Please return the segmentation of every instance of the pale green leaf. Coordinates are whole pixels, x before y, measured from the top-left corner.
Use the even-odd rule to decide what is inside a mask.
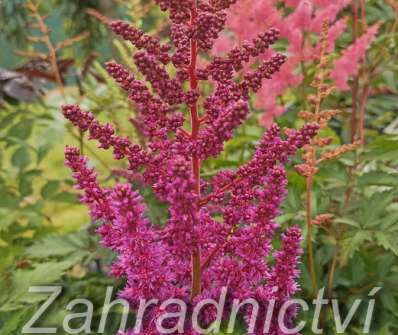
[[[36,242],[35,244],[28,248],[26,252],[28,256],[38,258],[43,258],[55,256],[65,256],[77,251],[81,252],[85,249],[87,249],[88,242],[86,236],[80,233],[73,233],[65,235],[52,235],[48,236],[43,239]]]

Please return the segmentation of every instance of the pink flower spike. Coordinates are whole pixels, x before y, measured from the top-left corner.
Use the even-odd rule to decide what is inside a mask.
[[[234,298],[259,298],[264,308],[268,297],[276,299],[278,307],[298,290],[297,280],[300,249],[300,231],[296,227],[288,228],[283,235],[275,219],[281,212],[281,205],[287,193],[286,165],[298,149],[309,143],[318,131],[318,125],[306,124],[301,129],[286,131],[283,137],[277,124],[271,124],[259,142],[252,158],[242,165],[230,170],[219,169],[213,177],[201,175],[203,161],[222,153],[226,142],[232,139],[236,129],[244,123],[250,113],[250,93],[271,87],[280,92],[301,78],[290,75],[298,59],[293,57],[286,70],[287,55],[273,52],[271,48],[282,32],[279,28],[268,27],[225,53],[222,57],[210,52],[214,42],[225,25],[227,8],[234,8],[236,0],[155,0],[161,9],[168,12],[170,19],[171,42],[167,45],[124,22],[115,20],[110,26],[117,35],[133,44],[138,50],[133,57],[139,76],[114,61],[106,63],[106,70],[119,86],[125,91],[137,114],[131,122],[142,132],[142,146],[117,133],[118,129],[110,124],[99,122],[93,113],[83,110],[77,105],[62,106],[63,115],[82,133],[88,133],[87,139],[98,141],[100,149],[113,151],[114,160],[118,160],[117,180],[107,179],[108,188],[101,187],[97,173],[75,147],[65,147],[65,163],[72,171],[82,203],[88,206],[92,220],[97,223],[102,245],[117,254],[109,272],[126,283],[119,296],[127,300],[133,309],[137,310],[142,300],[159,299],[161,303],[170,298],[180,299],[187,304],[189,313],[203,299],[212,298],[218,300],[223,288],[227,286],[226,316]],[[142,330],[127,330],[120,334],[160,335],[155,321],[169,311],[156,305],[148,308],[142,319]],[[217,316],[215,309],[206,307],[198,318],[203,327],[213,324]],[[197,335],[188,316],[183,326],[183,334]],[[298,25],[307,25],[308,8],[303,5],[303,12],[296,19]],[[292,325],[295,316],[293,308],[287,312],[287,321]],[[283,334],[274,317],[272,333]],[[203,84],[207,80],[212,86],[213,90],[205,90]],[[198,57],[204,53],[208,53],[206,63]],[[174,320],[167,320],[166,326],[175,327]],[[282,245],[277,252],[274,248],[277,240]],[[244,319],[248,312],[244,310],[239,313]],[[275,22],[279,15],[273,11]],[[118,182],[125,177],[126,183]],[[280,78],[274,81],[279,72]]]
[[[334,68],[331,73],[331,78],[335,81],[337,88],[344,91],[349,89],[348,81],[350,76],[358,74],[359,69],[359,65],[361,61],[365,56],[366,51],[374,40],[375,39],[379,29],[379,24],[372,25],[374,26],[369,27],[365,34],[358,38],[356,42],[345,50],[344,51],[341,57],[334,62]]]

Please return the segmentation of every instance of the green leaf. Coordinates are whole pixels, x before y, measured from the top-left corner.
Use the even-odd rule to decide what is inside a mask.
[[[8,132],[8,137],[14,137],[20,139],[25,140],[29,138],[32,132],[33,122],[33,120],[22,120],[12,127]]]
[[[0,322],[3,326],[0,329],[0,333],[3,335],[11,335],[18,334],[21,332],[20,331],[33,314],[34,310],[25,308],[11,313],[7,313],[3,316],[6,318],[6,322]]]
[[[361,257],[355,257],[352,262],[351,267],[352,284],[355,286],[359,286],[363,280],[365,280],[367,276],[366,273],[365,268],[365,264]]]
[[[352,235],[350,235],[346,237],[343,241],[342,256],[342,262],[344,265],[353,254],[356,251],[361,247],[364,242],[368,241],[372,241],[372,232],[364,230],[358,230]]]
[[[0,207],[0,218],[1,216],[0,225],[0,232],[2,231],[6,231],[13,223],[14,225],[17,215],[18,214],[14,212],[16,211],[12,211],[5,209],[1,209]]]
[[[288,213],[281,215],[276,218],[276,222],[279,224],[282,224],[291,220],[295,218],[298,215],[295,213]]]
[[[243,145],[252,143],[258,139],[259,138],[255,136],[241,135],[240,136],[232,139],[227,142],[226,146],[226,150],[240,149]]]
[[[389,204],[391,204],[395,196],[394,192],[383,192],[379,193],[374,193],[368,200],[363,202],[363,208],[362,219],[361,223],[363,227],[374,227],[378,226],[380,220],[385,214],[386,209]]]
[[[381,330],[376,334],[379,335],[393,335],[393,333],[391,333],[390,328],[390,327],[391,326],[387,325],[383,327],[382,330]]]
[[[379,136],[378,138],[368,145],[368,152],[364,155],[365,159],[370,160],[385,160],[398,161],[398,137],[388,136]]]
[[[353,220],[348,218],[343,217],[341,218],[337,218],[333,221],[336,223],[340,223],[352,226],[358,228],[360,228],[360,224],[357,222]]]
[[[57,256],[66,256],[76,251],[82,251],[89,248],[87,236],[81,233],[73,233],[65,235],[52,235],[48,236],[43,239],[38,241],[33,245],[27,249],[26,253],[31,257],[39,258],[43,258]]]
[[[7,190],[2,188],[1,190],[0,188],[0,208],[9,208],[14,209],[18,207],[19,201],[17,197],[13,194]]]
[[[48,199],[54,196],[57,192],[60,186],[60,182],[56,180],[51,180],[53,181],[48,181],[43,187],[41,190],[41,194],[44,199]]]
[[[33,179],[36,177],[40,176],[41,172],[42,171],[33,169],[25,172],[22,174],[20,174],[20,177],[18,185],[19,188],[19,192],[22,197],[25,197],[32,194],[33,192]]]
[[[45,143],[45,144],[39,147],[37,151],[37,163],[39,164],[46,156],[50,150],[51,148],[51,144],[49,143]]]
[[[31,178],[37,177],[41,175],[42,174],[42,170],[36,169],[32,169],[27,171],[24,173],[24,176]]]
[[[387,250],[391,250],[397,257],[398,255],[398,248],[397,237],[392,234],[386,234],[379,231],[375,233],[375,237],[378,244],[380,246]]]
[[[68,192],[63,192],[56,194],[52,199],[55,201],[61,202],[70,203],[76,204],[77,201],[76,196],[75,194]]]
[[[52,262],[37,264],[33,270],[16,270],[13,275],[13,282],[9,292],[7,300],[0,308],[0,312],[6,312],[16,310],[26,306],[26,304],[33,304],[46,299],[49,294],[37,294],[29,293],[29,287],[37,285],[56,284],[56,283],[74,263],[69,261],[62,262]]]
[[[30,156],[28,151],[25,147],[21,147],[17,149],[12,156],[11,161],[13,165],[21,170],[25,169],[30,163]]]
[[[32,182],[31,178],[24,176],[22,176],[19,181],[19,183],[18,188],[21,196],[24,197],[25,197],[32,194],[33,193],[33,189]]]
[[[9,126],[10,126],[13,121],[19,114],[19,112],[14,112],[5,116],[5,117],[1,119],[0,124],[0,130]]]
[[[381,219],[380,220],[380,228],[384,231],[388,231],[389,233],[398,232],[398,211],[396,210],[394,211],[388,211],[386,216]]]
[[[377,185],[394,186],[398,184],[398,174],[392,174],[379,171],[372,171],[361,176],[358,180],[359,185],[363,187],[366,186],[373,185]]]
[[[16,286],[22,286],[27,283],[30,285],[40,285],[54,283],[60,279],[70,267],[74,265],[73,263],[66,261],[61,262],[52,262],[37,264],[33,270],[19,270],[15,271],[14,280]]]
[[[337,159],[345,165],[351,167],[355,166],[355,159],[354,159],[351,157],[346,157],[342,156]]]

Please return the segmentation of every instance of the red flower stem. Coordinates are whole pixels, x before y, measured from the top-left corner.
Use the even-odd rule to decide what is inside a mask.
[[[223,192],[224,192],[228,191],[231,187],[235,185],[241,181],[241,179],[240,177],[236,177],[232,182],[224,186],[221,190]],[[211,195],[208,196],[202,199],[199,203],[200,206],[204,206],[210,202],[211,200]]]
[[[201,269],[202,271],[206,269],[210,264],[212,260],[220,251],[228,246],[230,240],[228,238],[223,244],[219,244],[216,246],[214,248],[203,263],[202,262]],[[231,233],[230,237],[234,234],[232,233]]]
[[[212,259],[222,248],[222,246],[220,244],[215,247],[206,259],[201,266],[202,270],[206,269],[209,265]]]
[[[203,117],[199,119],[199,123],[203,123],[203,122],[207,121],[208,117],[206,114],[204,117],[203,115]]]
[[[179,132],[184,136],[189,139],[191,139],[191,134],[184,129],[181,128],[180,130],[179,128]]]
[[[192,279],[191,296],[192,298],[201,293],[201,256],[200,249],[198,248],[192,252]],[[198,45],[196,40],[193,37],[190,42],[191,56],[190,64],[188,70],[191,90],[197,90],[198,82],[196,72],[196,68],[198,52]],[[198,113],[197,102],[190,107],[191,121],[191,137],[194,141],[198,135],[200,124]],[[200,195],[200,169],[201,163],[199,158],[194,155],[192,157],[192,172],[196,185],[196,191],[199,197]],[[191,25],[194,25],[197,17],[197,12],[196,3],[194,3],[191,12]]]

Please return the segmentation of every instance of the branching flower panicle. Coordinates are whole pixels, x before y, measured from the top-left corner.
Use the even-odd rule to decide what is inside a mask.
[[[319,164],[327,160],[331,160],[357,148],[360,143],[345,144],[335,149],[329,149],[325,148],[332,143],[332,137],[323,137],[319,132],[303,149],[303,157],[304,163],[295,166],[297,172],[306,178],[306,208],[307,238],[308,257],[309,259],[308,265],[311,276],[313,292],[317,292],[317,283],[315,269],[312,241],[312,226],[330,222],[333,218],[328,214],[320,214],[312,220],[311,213],[311,194],[313,186],[313,180],[319,169]],[[316,74],[314,79],[312,85],[316,90],[316,96],[310,97],[310,101],[313,106],[313,111],[301,111],[299,114],[304,120],[318,124],[320,130],[327,128],[330,120],[341,112],[338,110],[322,110],[321,106],[323,101],[335,90],[335,87],[329,84],[328,81],[330,74],[328,67],[329,62],[328,53],[328,41],[329,25],[324,21],[320,41],[320,59]]]
[[[298,149],[309,144],[320,126],[312,121],[298,130],[289,130],[284,138],[276,125],[271,126],[260,141],[253,157],[237,170],[223,170],[209,180],[201,179],[201,165],[203,161],[222,152],[224,143],[233,137],[234,131],[249,117],[249,94],[258,90],[264,80],[270,80],[287,59],[283,54],[275,54],[241,77],[236,73],[263,53],[278,38],[279,30],[272,28],[240,48],[235,48],[225,57],[211,57],[208,66],[198,68],[198,55],[209,51],[224,26],[226,17],[225,11],[234,1],[157,0],[159,7],[170,14],[172,44],[167,45],[122,21],[110,22],[110,29],[139,49],[132,58],[145,80],[139,80],[123,66],[114,61],[106,63],[106,70],[127,93],[129,98],[137,107],[144,133],[148,139],[147,149],[135,144],[126,137],[117,136],[112,125],[99,123],[92,114],[75,105],[63,106],[63,115],[82,132],[88,132],[90,140],[97,140],[101,149],[112,149],[115,160],[127,159],[130,172],[142,176],[142,182],[153,190],[158,199],[168,205],[168,217],[162,228],[149,221],[146,214],[147,208],[141,195],[128,184],[119,184],[110,188],[101,188],[95,172],[75,148],[66,147],[66,164],[72,169],[78,187],[82,192],[81,201],[90,208],[93,220],[103,222],[98,230],[105,246],[114,250],[119,257],[112,267],[113,275],[127,279],[127,284],[121,295],[137,308],[140,299],[157,299],[181,298],[192,308],[200,299],[219,297],[222,287],[228,287],[228,305],[235,298],[258,298],[265,307],[269,299],[276,299],[278,307],[297,291],[298,263],[301,252],[300,245],[301,236],[299,227],[290,227],[280,236],[275,220],[286,192],[286,174],[284,166]],[[166,312],[154,307],[148,310],[144,319],[143,334],[159,334],[154,330],[155,318]],[[217,314],[211,309],[203,309],[201,324],[211,325]],[[200,87],[206,80],[211,80],[214,88],[210,95],[203,96]],[[274,250],[272,240],[281,236],[282,245],[279,250]],[[276,321],[269,333],[281,332]],[[171,75],[167,68],[173,64],[176,75]],[[187,320],[185,334],[193,333]],[[268,263],[267,258],[274,255],[275,265]],[[240,312],[246,317],[250,310],[244,309]],[[294,310],[289,315],[289,322],[293,322]]]

